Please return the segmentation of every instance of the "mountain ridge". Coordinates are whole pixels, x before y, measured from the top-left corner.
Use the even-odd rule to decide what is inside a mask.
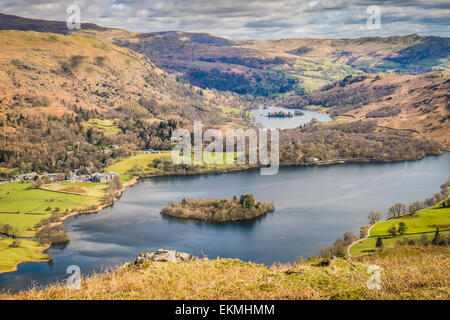
[[[183,78],[196,86],[253,95],[272,96],[297,91],[309,92],[353,74],[368,73],[396,73],[419,74],[432,71],[450,71],[450,38],[446,37],[410,35],[403,36],[369,37],[342,39],[297,38],[273,40],[229,39],[206,33],[176,31],[134,32],[121,29],[107,28],[92,24],[82,24],[82,30],[68,31],[64,22],[60,22],[23,18],[2,14],[0,21],[0,29],[11,28],[62,33],[88,33],[102,37],[115,44],[129,48],[147,56],[159,67],[167,72]]]

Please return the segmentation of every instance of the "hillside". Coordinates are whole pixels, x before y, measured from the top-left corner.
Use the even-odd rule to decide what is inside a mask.
[[[92,24],[82,24],[82,29],[71,33],[83,33],[98,36],[114,44],[132,49],[149,57],[155,65],[171,74],[181,77],[196,86],[259,96],[275,96],[295,92],[310,92],[347,76],[364,73],[395,73],[418,74],[434,71],[449,71],[450,38],[445,37],[423,36],[416,35],[381,37],[365,37],[354,39],[315,39],[241,40],[227,39],[204,33],[194,33],[175,31],[138,33],[117,29],[105,28]],[[64,22],[37,20],[1,14],[0,29],[25,30],[68,34]]]
[[[449,247],[403,247],[361,257],[346,259],[323,260],[316,258],[298,262],[292,265],[267,266],[230,259],[200,260],[186,263],[159,262],[151,261],[138,266],[124,267],[102,274],[95,274],[82,280],[80,290],[70,290],[62,283],[20,292],[18,295],[0,294],[0,299],[130,299],[278,299],[286,300],[299,299],[422,299],[432,300],[437,299],[449,300],[448,257],[450,253]],[[381,290],[371,290],[365,285],[369,276],[367,272],[369,265],[378,265],[381,269]]]
[[[364,74],[354,77],[348,77],[311,94],[307,96],[293,96],[278,100],[278,104],[302,107],[313,106],[319,106],[338,119],[345,119],[349,121],[370,120],[377,120],[379,126],[413,132],[421,136],[431,138],[439,142],[448,149],[450,148],[450,124],[449,120],[450,112],[450,72],[433,72],[421,75],[408,75],[388,74],[382,75]]]
[[[62,34],[68,34],[71,32],[67,27],[66,22],[60,21],[53,21],[21,17],[13,15],[9,15],[0,13],[0,30],[16,30],[25,31],[48,32]],[[82,23],[81,28],[85,30],[89,30],[104,31],[108,29],[95,24],[89,23]]]
[[[377,102],[367,104],[362,107],[348,112],[347,114],[356,118],[354,119],[365,119],[376,118],[380,126],[416,132],[420,135],[431,138],[439,142],[448,149],[450,149],[450,73],[434,73],[415,76],[406,76],[386,75],[381,77],[379,84],[375,81],[371,83],[381,85],[389,84],[397,86],[396,90],[390,95],[385,97]],[[393,110],[393,113],[382,114],[384,110]]]
[[[193,120],[200,120],[212,126],[228,125],[242,119],[232,117],[223,110],[223,106],[240,108],[242,101],[236,96],[198,89],[178,81],[157,67],[147,58],[131,50],[113,45],[94,36],[83,34],[65,35],[27,31],[0,31],[0,39],[3,49],[0,54],[0,162],[11,168],[19,168],[23,171],[30,170],[59,170],[84,166],[99,168],[108,163],[109,157],[128,153],[134,149],[151,148],[168,148],[171,130],[178,126],[189,126]],[[121,146],[120,150],[101,154],[101,150],[109,149],[113,145]]]
[[[290,92],[310,92],[348,75],[364,73],[397,73],[418,74],[431,71],[449,71],[449,62],[450,38],[424,37],[416,35],[385,37],[387,38],[369,37],[354,39],[287,39],[262,41],[258,40],[233,40],[223,39],[219,42],[215,36],[203,34],[199,40],[198,34],[180,32],[140,33],[133,36],[117,33],[112,36],[113,42],[149,56],[155,64],[170,73],[180,75],[195,85],[237,92],[243,94],[247,93],[264,96],[284,94]]]
[[[203,33],[164,32],[140,33],[117,29],[110,29],[88,24],[82,30],[68,33],[62,29],[63,22],[38,20],[2,15],[0,29],[10,28],[41,31],[0,31],[0,43],[5,44],[0,56],[0,162],[4,168],[0,173],[5,176],[18,172],[46,170],[61,172],[65,169],[91,168],[100,169],[112,164],[116,159],[134,154],[136,150],[152,148],[167,150],[172,146],[169,137],[174,129],[181,126],[190,128],[193,120],[200,119],[207,125],[221,129],[245,125],[242,110],[256,104],[273,102],[292,107],[314,107],[336,116],[335,122],[376,119],[379,127],[405,130],[404,136],[412,134],[435,139],[449,149],[448,96],[448,72],[434,72],[422,75],[368,74],[362,72],[400,72],[417,73],[428,70],[446,70],[448,66],[448,39],[415,35],[381,38],[339,39],[285,39],[274,41],[230,40]],[[428,153],[436,153],[439,148],[433,145],[426,149],[423,142],[415,152],[404,151],[400,158],[391,149],[383,159],[413,159]],[[328,150],[312,156],[328,160],[361,154],[374,159],[372,151],[347,150],[343,152]],[[314,153],[312,145],[303,144],[301,152],[287,152],[285,162],[303,162]],[[385,130],[381,143],[385,143],[393,131]],[[259,98],[268,95],[279,96],[273,101]],[[432,42],[433,53],[424,43]],[[334,125],[334,134],[343,128]],[[226,90],[248,95],[242,96]],[[348,141],[339,147],[352,144]]]

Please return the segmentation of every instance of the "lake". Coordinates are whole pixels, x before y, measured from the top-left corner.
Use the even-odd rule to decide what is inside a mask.
[[[280,107],[270,106],[266,109],[261,108],[249,110],[254,116],[254,124],[260,124],[263,128],[272,129],[287,129],[296,128],[311,121],[313,118],[320,122],[326,122],[332,120],[327,114],[309,110],[301,110],[303,113],[303,115],[290,117],[267,117],[268,112],[290,112],[294,115],[295,109],[291,109]]]
[[[0,274],[0,288],[9,288],[15,290],[26,288],[33,282],[40,285],[67,278],[66,269],[69,265],[78,265],[84,273],[101,270],[102,266],[118,265],[133,259],[142,252],[154,251],[159,248],[172,249],[200,256],[202,251],[210,258],[220,257],[241,259],[270,265],[275,262],[294,262],[298,256],[309,257],[317,254],[320,249],[331,244],[347,230],[359,232],[359,228],[367,222],[367,215],[370,210],[386,211],[389,206],[396,202],[410,202],[423,199],[437,192],[450,174],[450,153],[439,156],[429,156],[421,160],[408,162],[345,164],[317,167],[297,167],[281,168],[276,176],[261,176],[259,170],[201,176],[165,177],[149,179],[125,190],[120,200],[113,206],[97,214],[79,216],[68,219],[64,224],[68,230],[72,242],[64,249],[52,249],[53,263],[24,263],[19,265],[17,272]],[[230,198],[252,192],[258,200],[274,200],[276,211],[256,220],[248,222],[219,224],[175,220],[164,218],[160,215],[160,209],[170,201],[179,201],[183,198]]]

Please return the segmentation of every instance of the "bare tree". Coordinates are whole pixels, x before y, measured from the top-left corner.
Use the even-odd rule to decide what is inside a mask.
[[[427,207],[433,206],[435,203],[435,199],[432,197],[428,198],[427,197],[424,201],[424,206]]]
[[[383,215],[382,214],[380,211],[370,211],[368,217],[370,223],[373,224],[381,220]]]
[[[393,218],[399,217],[404,213],[406,212],[406,205],[402,203],[396,203],[389,208],[387,213],[388,217]]]
[[[410,203],[408,207],[408,211],[411,215],[412,214],[422,209],[423,209],[423,204],[420,202],[418,201],[417,201]]]
[[[443,195],[440,193],[435,193],[434,195],[435,203],[437,203],[443,200],[444,200],[444,195]]]
[[[343,236],[344,240],[346,243],[350,243],[358,239],[358,236],[354,233],[350,231],[346,231]]]

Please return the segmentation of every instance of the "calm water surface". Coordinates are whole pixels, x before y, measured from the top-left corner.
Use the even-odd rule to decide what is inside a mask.
[[[255,124],[259,124],[263,127],[269,129],[285,129],[296,128],[311,121],[314,118],[321,122],[325,122],[333,120],[326,114],[308,110],[301,110],[304,114],[300,116],[288,117],[267,117],[268,112],[278,112],[280,111],[293,113],[294,115],[295,109],[291,109],[280,107],[271,106],[266,109],[254,109],[249,111],[254,115],[254,120]]]
[[[347,230],[358,232],[361,225],[365,224],[369,210],[379,210],[383,212],[393,203],[421,200],[437,191],[450,174],[450,154],[433,156],[417,161],[382,164],[348,164],[319,167],[282,168],[276,176],[261,176],[258,170],[226,174],[185,177],[164,177],[147,180],[127,189],[121,198],[114,206],[96,214],[72,217],[64,223],[70,234],[71,242],[66,249],[52,249],[53,263],[21,263],[17,272],[0,275],[0,288],[23,289],[32,283],[43,284],[67,278],[66,269],[70,264],[78,265],[84,273],[101,270],[102,266],[117,265],[133,259],[140,253],[162,248],[171,249],[200,255],[202,249],[209,258],[221,257],[234,258],[262,263],[269,265],[275,262],[294,262],[298,256],[308,257],[316,254],[320,248],[330,245]],[[159,209],[170,201],[178,201],[184,198],[228,198],[245,193],[253,193],[259,200],[273,200],[277,210],[253,222],[216,224],[174,220],[161,217]]]

